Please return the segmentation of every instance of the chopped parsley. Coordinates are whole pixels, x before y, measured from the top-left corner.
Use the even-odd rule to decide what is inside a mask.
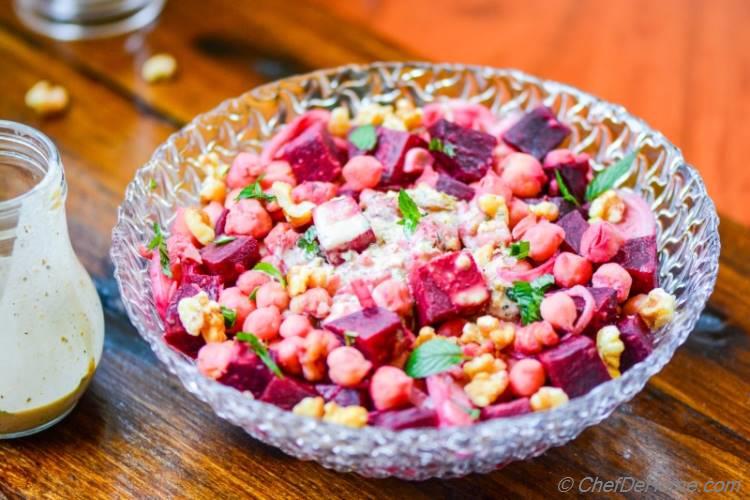
[[[282,379],[284,378],[283,374],[278,366],[271,356],[266,346],[259,340],[255,334],[248,332],[239,332],[235,338],[240,341],[247,342],[255,353],[261,360],[278,378]]]
[[[221,306],[221,311],[224,318],[226,328],[232,328],[235,326],[237,318],[237,312],[233,309]]]
[[[429,143],[428,147],[430,151],[434,151],[441,152],[447,156],[453,158],[456,154],[454,145],[448,142],[445,142],[438,138],[432,138]]]
[[[308,255],[316,255],[319,251],[319,247],[317,239],[317,232],[315,226],[311,226],[311,227],[307,229],[300,239],[297,241],[297,246],[305,251]]]
[[[249,199],[258,199],[262,201],[268,202],[272,202],[276,200],[276,196],[265,193],[262,189],[260,183],[262,176],[254,182],[243,188],[236,198],[236,200]]]
[[[507,296],[512,300],[518,304],[520,311],[522,324],[525,325],[541,319],[540,307],[545,291],[554,284],[554,277],[550,274],[546,274],[531,282],[519,281],[514,282],[512,287],[507,290]]]
[[[398,201],[399,207],[402,217],[398,224],[403,225],[407,234],[414,234],[422,216],[423,215],[414,201],[404,189],[399,190]]]
[[[213,242],[214,244],[218,246],[222,246],[232,242],[236,240],[238,238],[232,236],[222,235]]]
[[[170,266],[170,262],[167,248],[166,239],[158,222],[153,223],[154,236],[147,247],[150,250],[158,249],[160,257],[161,268],[164,275],[169,278],[173,278],[172,272]]]
[[[530,243],[527,241],[520,241],[511,244],[509,248],[510,256],[515,257],[520,260],[528,257],[530,250]]]

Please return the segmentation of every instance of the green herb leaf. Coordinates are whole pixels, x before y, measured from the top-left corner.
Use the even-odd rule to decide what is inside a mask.
[[[160,261],[163,274],[170,279],[174,277],[171,270],[166,240],[161,227],[158,222],[153,222],[154,236],[147,247],[150,250],[158,249],[160,256]]]
[[[529,256],[530,248],[530,243],[527,241],[521,241],[510,244],[510,256],[516,257],[518,259],[524,259]]]
[[[430,141],[428,146],[429,150],[441,152],[447,156],[452,158],[456,156],[455,147],[452,143],[445,142],[438,138],[432,138]]]
[[[345,331],[344,336],[346,346],[350,346],[354,344],[358,335],[356,332],[352,331]]]
[[[260,287],[255,287],[249,296],[249,299],[254,301],[256,298],[258,291]]]
[[[154,180],[156,179],[151,178],[148,186],[150,191],[152,191],[156,190],[158,186],[156,181]]]
[[[312,226],[306,230],[302,237],[298,240],[297,245],[298,247],[303,249],[307,254],[312,255],[316,255],[319,251],[319,246],[317,240],[317,232],[315,226]]]
[[[405,231],[409,234],[413,234],[415,232],[420,220],[423,215],[414,201],[404,189],[399,190],[398,201],[399,209],[403,218],[398,223],[404,226]]]
[[[373,150],[377,143],[377,133],[375,127],[372,125],[364,125],[353,130],[348,136],[349,142],[356,146],[359,150],[367,152]]]
[[[242,189],[236,198],[236,200],[249,199],[258,199],[262,201],[268,202],[272,202],[276,200],[275,196],[268,194],[263,191],[261,187],[260,182],[263,176],[260,176],[256,181]]]
[[[545,291],[554,284],[554,276],[548,274],[540,277],[532,282],[518,281],[514,282],[512,287],[507,290],[507,296],[512,300],[518,304],[520,311],[522,324],[525,325],[541,319],[540,306],[543,299]]]
[[[480,410],[475,408],[472,408],[467,412],[472,419],[475,420],[479,419],[479,418],[481,414]]]
[[[591,201],[603,193],[613,188],[615,184],[621,177],[627,173],[640,150],[635,150],[625,156],[620,160],[597,174],[588,186],[585,194],[586,200]]]
[[[555,169],[555,174],[558,187],[562,195],[564,200],[574,204],[576,206],[580,206],[580,203],[575,196],[572,195],[564,181],[564,180],[559,170]]]
[[[230,236],[224,235],[223,235],[216,239],[215,239],[213,243],[218,246],[222,246],[232,242],[236,240],[238,238]]]
[[[456,344],[444,339],[434,339],[426,342],[413,350],[408,359],[405,368],[406,374],[413,378],[422,378],[445,371],[462,362],[463,358],[462,349]]]
[[[221,305],[221,311],[224,318],[226,328],[232,328],[235,326],[237,318],[237,312],[233,309],[228,308]]]
[[[253,270],[259,271],[264,273],[270,276],[278,281],[286,288],[286,281],[282,273],[272,264],[265,262],[260,262],[254,266]]]
[[[235,338],[240,341],[248,343],[255,353],[263,362],[278,378],[283,379],[284,376],[280,369],[271,356],[266,346],[259,340],[255,334],[248,332],[239,332]]]

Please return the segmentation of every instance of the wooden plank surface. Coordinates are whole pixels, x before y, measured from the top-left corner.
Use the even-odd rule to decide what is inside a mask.
[[[29,123],[50,135],[62,150],[70,187],[68,210],[75,248],[95,277],[108,313],[104,358],[91,386],[76,410],[55,429],[28,439],[0,443],[0,496],[18,497],[272,497],[276,498],[391,497],[409,498],[542,497],[556,494],[561,478],[598,477],[605,480],[628,476],[649,482],[656,498],[683,497],[682,481],[742,481],[745,494],[750,488],[750,283],[750,231],[724,216],[721,229],[723,248],[719,279],[708,316],[668,366],[633,401],[565,447],[487,475],[415,484],[396,480],[373,480],[331,472],[313,463],[298,461],[258,442],[213,415],[164,370],[122,314],[108,261],[109,233],[126,183],[159,143],[198,113],[261,82],[312,69],[354,62],[419,58],[510,65],[568,82],[624,104],[666,132],[702,169],[721,208],[747,223],[740,203],[746,180],[711,186],[711,178],[739,174],[741,153],[749,127],[728,128],[728,115],[747,110],[750,94],[747,78],[747,52],[726,42],[747,42],[747,3],[730,1],[660,2],[577,2],[558,0],[539,2],[421,2],[307,0],[297,2],[172,0],[155,28],[140,34],[95,42],[57,43],[27,32],[15,19],[6,1],[0,8],[0,117]],[[65,83],[74,101],[67,115],[51,120],[38,120],[22,103],[24,91],[41,77]],[[149,54],[165,50],[175,54],[182,66],[177,81],[149,87],[138,78],[139,65]],[[718,81],[724,90],[716,110],[697,97]],[[648,73],[659,85],[649,85],[640,77]],[[590,57],[580,57],[584,46],[591,49]],[[610,63],[614,53],[625,66]]]

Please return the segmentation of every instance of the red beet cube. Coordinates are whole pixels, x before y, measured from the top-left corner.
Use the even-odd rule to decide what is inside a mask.
[[[625,346],[625,351],[621,354],[620,363],[620,368],[623,372],[644,359],[653,351],[653,343],[650,330],[640,317],[636,315],[631,315],[620,319],[617,323],[617,326],[620,331],[620,338]]]
[[[589,287],[588,290],[594,299],[595,305],[592,320],[583,332],[587,335],[595,336],[599,329],[609,324],[612,324],[617,315],[617,308],[618,304],[617,297],[617,293],[614,289],[603,287]],[[579,297],[572,297],[575,303],[579,314],[582,312],[584,305],[584,300]]]
[[[367,389],[351,388],[346,388],[333,384],[319,384],[315,386],[316,391],[323,397],[326,402],[332,401],[341,406],[359,406],[366,407],[370,406],[368,391]]]
[[[325,251],[333,264],[341,263],[340,253],[351,250],[358,252],[362,251],[375,241],[375,235],[371,228],[368,220],[364,217],[358,204],[351,196],[340,196],[317,206],[313,211],[313,218],[321,248]]]
[[[225,233],[225,228],[227,217],[229,213],[229,210],[225,208],[220,215],[216,222],[215,227],[215,234],[217,237]]]
[[[540,106],[525,114],[519,121],[503,134],[503,140],[510,145],[523,152],[530,154],[540,160],[550,151],[556,148],[570,133],[570,128],[558,121],[553,111],[545,106]]]
[[[471,255],[467,252],[455,252],[435,257],[427,263],[413,269],[409,278],[410,285],[416,304],[419,320],[422,325],[437,323],[454,317],[478,313],[484,308],[490,297],[484,278]]]
[[[257,240],[251,237],[241,236],[230,242],[224,245],[219,245],[211,244],[205,247],[201,251],[201,256],[205,267],[209,274],[220,276],[224,283],[230,283],[235,281],[239,275],[246,271],[251,269],[260,259],[259,246]]]
[[[565,238],[562,244],[563,250],[573,252],[579,255],[581,239],[584,233],[588,228],[589,224],[579,210],[573,210],[560,218],[557,223],[565,232]]]
[[[610,380],[609,374],[597,351],[595,343],[588,337],[581,335],[567,337],[558,345],[539,354],[538,358],[544,367],[548,377],[554,386],[562,388],[570,398],[585,394],[601,383]]]
[[[204,339],[200,336],[193,336],[187,333],[179,318],[178,305],[181,300],[198,294],[201,290],[196,284],[186,284],[179,287],[173,295],[167,308],[164,323],[165,329],[164,338],[165,342],[176,350],[183,353],[192,358],[196,357],[198,352],[205,343]]]
[[[270,381],[275,378],[268,368],[262,361],[249,347],[247,343],[236,341],[227,341],[222,343],[210,343],[201,349],[198,355],[198,365],[201,372],[225,385],[233,387],[241,391],[249,391],[257,398],[263,394]]]
[[[658,287],[658,261],[655,235],[631,239],[625,241],[617,255],[614,257],[613,261],[619,264],[629,273],[633,280],[631,288],[631,294],[647,293],[654,288]]]
[[[181,265],[181,285],[187,285],[191,284],[196,285],[203,291],[205,291],[212,300],[218,300],[220,294],[223,289],[223,284],[220,276],[207,275],[202,273],[202,266],[189,261]]]
[[[434,409],[423,407],[415,407],[401,410],[375,411],[370,413],[368,421],[369,425],[395,430],[414,428],[436,427],[438,423],[437,415]]]
[[[273,404],[285,410],[290,410],[298,403],[306,397],[315,397],[319,395],[312,384],[287,376],[282,379],[273,376],[260,397],[261,401]]]
[[[583,202],[585,198],[585,194],[588,183],[588,175],[590,171],[590,166],[588,156],[584,155],[572,155],[569,157],[563,158],[561,162],[552,164],[545,163],[544,170],[550,181],[556,180],[556,176],[555,171],[559,172],[566,186],[570,192],[579,202]]]
[[[512,417],[513,416],[525,414],[531,412],[530,402],[530,398],[521,398],[508,402],[500,403],[482,408],[480,416],[480,420],[488,420],[496,418]]]
[[[406,154],[409,150],[415,147],[426,147],[425,141],[417,135],[402,131],[393,130],[385,127],[380,127],[377,132],[378,140],[377,145],[373,154],[380,161],[384,168],[380,183],[382,187],[399,186],[405,186],[414,180],[420,174],[408,174],[403,171],[404,162]]]
[[[315,123],[309,127],[301,134],[285,146],[283,153],[283,159],[289,163],[298,182],[311,181],[333,181],[340,176],[342,166],[339,159],[340,153],[329,133],[324,123]]]
[[[469,201],[474,197],[476,191],[472,187],[447,175],[441,173],[439,174],[436,182],[435,189],[455,197],[459,199]]]
[[[492,165],[494,160],[493,151],[497,144],[496,138],[489,134],[460,126],[441,118],[436,123],[429,127],[430,136],[441,141],[444,147],[442,151],[433,151],[438,166],[448,174],[461,182],[468,183],[479,181]],[[446,155],[446,148],[450,148],[452,152]]]
[[[365,357],[377,366],[381,365],[392,359],[398,339],[398,334],[402,327],[402,323],[400,317],[390,310],[379,307],[368,307],[326,323],[322,326],[334,333],[343,337],[348,332],[354,332],[356,336],[354,346],[363,353]]]

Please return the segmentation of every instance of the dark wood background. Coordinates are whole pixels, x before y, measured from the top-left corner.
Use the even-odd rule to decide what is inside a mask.
[[[655,498],[684,497],[689,493],[679,485],[692,481],[741,481],[741,489],[727,496],[745,498],[750,490],[750,266],[750,214],[744,199],[750,179],[743,148],[750,143],[750,29],[750,2],[723,0],[512,1],[462,0],[307,0],[282,2],[274,0],[171,0],[157,25],[139,34],[94,42],[58,43],[33,34],[20,26],[7,0],[0,3],[0,117],[33,125],[52,137],[62,152],[70,188],[68,209],[73,245],[98,284],[108,315],[104,358],[90,388],[75,411],[56,428],[28,439],[0,443],[0,497],[41,497],[337,497],[544,497],[556,494],[560,479],[633,477],[653,485]],[[163,369],[123,315],[107,254],[117,206],[131,177],[159,143],[195,115],[262,82],[313,69],[355,62],[406,59],[446,60],[517,67],[545,77],[562,80],[622,104],[665,132],[701,170],[722,214],[722,251],[720,277],[706,317],[669,364],[634,400],[566,446],[487,475],[413,483],[396,480],[373,480],[331,472],[313,463],[298,461],[262,444],[212,414]],[[69,111],[60,118],[41,120],[23,105],[23,93],[42,77],[66,85],[73,99]],[[140,65],[150,54],[169,51],[180,61],[180,75],[173,82],[150,86],[139,79]]]

